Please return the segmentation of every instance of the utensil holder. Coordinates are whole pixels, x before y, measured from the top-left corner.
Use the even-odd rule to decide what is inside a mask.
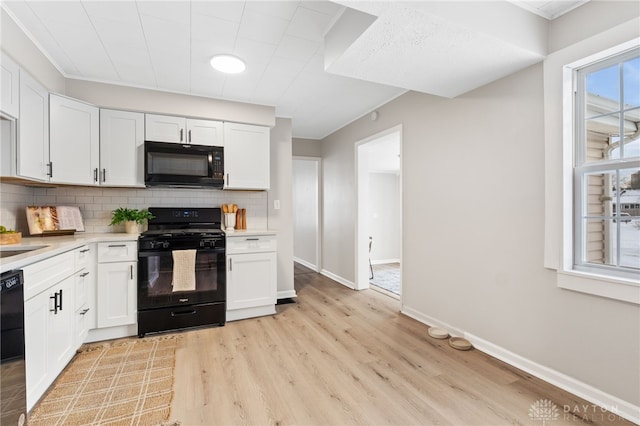
[[[236,213],[224,213],[225,219],[225,229],[228,231],[233,231],[236,225]]]

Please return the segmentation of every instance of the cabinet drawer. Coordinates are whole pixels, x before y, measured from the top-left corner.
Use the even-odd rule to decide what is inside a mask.
[[[89,279],[90,272],[86,268],[76,273],[75,280],[75,310],[79,309],[86,304]]]
[[[27,266],[23,268],[24,280],[25,280],[24,289],[24,298],[27,300],[68,277],[74,274],[75,254],[72,250],[71,251],[49,258]]]
[[[103,263],[127,261],[137,261],[137,241],[127,241],[121,242],[98,243],[98,262]]]
[[[91,255],[91,250],[88,246],[84,246],[79,248],[74,251],[75,255],[75,271],[79,271],[84,268],[88,266]]]
[[[261,236],[245,236],[231,237],[227,236],[227,243],[226,250],[227,254],[257,253],[264,252],[275,252],[277,248],[277,239],[275,235],[263,235]]]

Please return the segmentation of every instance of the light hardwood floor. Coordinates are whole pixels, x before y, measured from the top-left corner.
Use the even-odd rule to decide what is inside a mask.
[[[461,352],[449,347],[446,340],[436,340],[428,336],[426,326],[397,312],[397,301],[375,291],[354,291],[296,264],[295,286],[298,295],[297,303],[277,305],[277,315],[228,323],[223,327],[184,331],[177,352],[171,420],[180,421],[182,425],[342,425],[359,424],[382,425],[500,425],[504,424],[543,425],[542,418],[531,419],[530,408],[540,401],[552,401],[558,409],[547,411],[546,426],[583,423],[600,424],[632,424],[595,408],[580,408],[579,412],[587,421],[566,413],[564,408],[591,404],[476,350]]]

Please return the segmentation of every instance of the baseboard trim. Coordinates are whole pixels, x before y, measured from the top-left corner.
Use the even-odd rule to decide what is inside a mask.
[[[355,289],[355,284],[352,282],[335,274],[331,273],[331,272],[324,269],[323,269],[319,272],[323,275],[347,287],[351,289]]]
[[[133,336],[137,336],[138,329],[137,328],[137,323],[132,325],[117,326],[105,328],[93,329],[89,330],[87,337],[83,343],[89,343]]]
[[[475,348],[514,367],[518,368],[541,379],[607,410],[612,413],[640,425],[640,407],[609,394],[567,375],[523,357],[470,333],[466,333],[460,329],[410,308],[403,306],[400,312],[427,325],[446,329],[453,336],[463,336],[472,343]],[[563,406],[558,408],[562,410]]]
[[[567,375],[545,366],[537,363],[469,333],[465,333],[464,337],[472,343],[477,349],[554,385],[603,408],[610,412],[640,425],[640,407],[609,394]]]
[[[317,266],[305,260],[295,257],[293,257],[294,262],[300,263],[302,265],[317,272],[318,270]]]
[[[448,331],[451,335],[456,336],[461,336],[465,333],[463,331],[449,324],[438,320],[406,306],[402,306],[401,313],[410,317],[431,327],[437,327],[442,328]]]
[[[400,259],[382,259],[378,260],[371,260],[371,264],[374,265],[386,264],[393,263],[400,263]]]
[[[292,290],[280,291],[277,292],[277,299],[292,298],[298,297],[297,296],[295,289]]]

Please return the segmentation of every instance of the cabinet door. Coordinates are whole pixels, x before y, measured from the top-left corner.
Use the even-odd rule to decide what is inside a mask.
[[[17,167],[17,174],[22,177],[44,181],[49,180],[48,172],[49,154],[49,106],[47,90],[27,73],[20,69],[20,81],[19,102],[20,118],[18,122]]]
[[[268,305],[275,305],[277,297],[276,266],[276,253],[254,253],[256,254],[227,255],[227,309],[231,310],[256,307]]]
[[[99,109],[92,105],[56,95],[50,94],[50,160],[52,164],[51,177],[52,182],[73,184],[92,185],[98,185],[99,149]]]
[[[224,146],[223,139],[223,123],[218,121],[187,119],[186,123],[187,127],[187,142],[191,144],[213,146]]]
[[[72,358],[76,348],[73,330],[74,312],[74,276],[68,278],[32,298],[25,302],[25,357],[26,365],[27,409],[30,410]],[[58,301],[58,310],[54,304]]]
[[[3,52],[0,52],[0,111],[15,118],[19,118],[19,66]]]
[[[134,112],[100,109],[100,181],[101,185],[124,186],[144,186],[144,114]]]
[[[25,350],[26,372],[27,406],[28,411],[32,408],[49,385],[48,366],[47,353],[48,355],[48,326],[50,303],[49,296],[49,292],[46,291],[25,302]]]
[[[98,328],[109,327],[136,323],[137,309],[137,270],[135,262],[117,262],[115,263],[102,263],[98,264],[97,305],[97,324]]]
[[[149,114],[145,114],[145,140],[159,142],[186,143],[186,119],[182,117]]]
[[[269,189],[270,181],[270,131],[268,127],[231,123],[224,123],[224,132],[225,150],[224,154],[225,176],[225,189]]]
[[[50,305],[48,332],[47,338],[49,339],[48,351],[49,365],[49,372],[52,382],[58,375],[72,358],[76,350],[74,334],[73,335],[75,306],[74,297],[75,276],[70,276],[59,284],[48,290],[49,296],[53,296],[57,291],[58,295],[58,309],[54,309],[53,304],[55,300],[51,300]]]

